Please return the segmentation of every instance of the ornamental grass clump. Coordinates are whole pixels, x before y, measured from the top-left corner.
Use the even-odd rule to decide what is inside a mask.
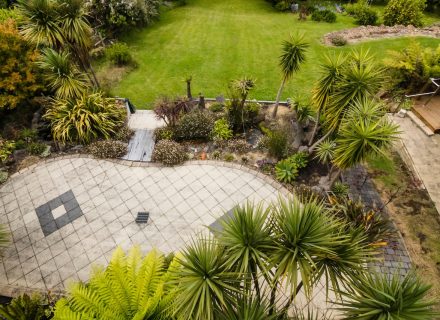
[[[167,166],[171,166],[181,164],[187,159],[187,155],[183,147],[179,143],[169,140],[160,140],[155,146],[152,157],[152,161],[159,162]]]

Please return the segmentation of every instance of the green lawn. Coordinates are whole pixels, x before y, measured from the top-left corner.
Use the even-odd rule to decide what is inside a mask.
[[[308,59],[302,70],[287,86],[282,99],[296,95],[307,95],[313,83],[318,77],[317,71],[322,55],[330,50],[349,50],[350,46],[341,49],[327,48],[320,43],[322,36],[326,33],[336,30],[354,27],[352,18],[339,15],[336,23],[299,22],[296,15],[276,12],[265,0],[189,0],[188,5],[165,12],[157,23],[150,27],[125,35],[122,40],[129,44],[139,67],[122,78],[124,79],[112,88],[112,94],[130,98],[138,108],[148,108],[157,97],[163,94],[176,95],[185,93],[184,77],[188,75],[193,75],[193,94],[201,92],[207,97],[225,94],[229,80],[247,76],[256,79],[257,85],[250,97],[259,99],[274,100],[281,79],[278,63],[281,42],[292,32],[300,31],[305,33],[311,44],[308,55]],[[382,58],[388,49],[402,49],[409,43],[409,39],[375,41],[357,46],[370,47],[373,51],[378,52],[378,59]],[[426,45],[438,45],[440,41],[431,39],[419,39]]]

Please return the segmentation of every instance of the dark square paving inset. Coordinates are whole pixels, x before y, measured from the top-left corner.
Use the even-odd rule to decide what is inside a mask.
[[[83,215],[82,211],[72,191],[70,190],[53,199],[37,208],[36,207],[36,212],[43,232],[45,236],[47,236],[56,231],[60,229],[66,225],[72,222]],[[55,219],[52,211],[56,209],[61,206],[64,206],[66,213],[56,218]]]

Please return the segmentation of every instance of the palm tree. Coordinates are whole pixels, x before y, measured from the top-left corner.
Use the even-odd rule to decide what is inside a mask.
[[[115,251],[109,264],[106,269],[96,269],[88,283],[76,283],[72,286],[68,297],[60,299],[55,306],[54,320],[77,319],[99,319],[103,320],[124,319],[170,319],[170,306],[174,296],[173,286],[169,284],[173,279],[173,275],[177,265],[174,259],[168,266],[163,255],[154,250],[143,258],[140,251],[136,246],[126,256],[120,247]]]
[[[362,319],[368,320],[383,319],[395,320],[406,319],[411,319],[424,320],[433,319],[440,314],[432,311],[431,307],[435,304],[434,301],[427,301],[426,298],[430,286],[422,284],[419,278],[412,271],[403,277],[399,274],[394,274],[392,277],[385,274],[370,273],[357,274],[351,280],[352,285],[342,292],[344,299],[339,309],[347,320]]]
[[[328,104],[331,96],[334,92],[336,84],[340,79],[342,71],[346,61],[346,57],[341,54],[337,55],[326,55],[324,63],[321,64],[322,73],[322,77],[316,84],[312,90],[312,103],[316,108],[316,112],[317,110],[315,125],[311,136],[309,142],[309,146],[312,144],[317,133],[322,112],[324,111]]]
[[[385,149],[391,146],[398,137],[399,132],[398,127],[385,118],[380,116],[382,107],[379,103],[365,99],[357,100],[349,109],[340,126],[336,140],[336,146],[333,162],[339,169],[346,169],[354,166],[366,160],[369,156],[373,156],[379,154],[383,154]],[[362,112],[363,109],[368,112]]]
[[[179,319],[190,320],[214,320],[216,313],[225,311],[233,302],[235,295],[241,291],[240,286],[242,275],[230,272],[224,247],[220,245],[216,239],[208,236],[203,236],[193,242],[183,250],[182,255],[178,260],[181,266],[178,270],[176,285],[176,296],[174,306],[174,313],[179,316]]]
[[[275,105],[272,116],[274,118],[276,117],[279,103],[284,87],[286,83],[292,76],[296,72],[300,69],[300,65],[305,61],[305,56],[306,50],[309,46],[309,43],[304,40],[304,35],[297,34],[291,35],[289,40],[283,42],[282,47],[282,53],[280,57],[280,66],[282,70],[283,76],[282,82],[277,94]]]
[[[71,61],[69,52],[64,51],[58,52],[53,49],[47,48],[43,50],[40,60],[36,63],[43,70],[43,76],[49,83],[57,98],[64,99],[68,99],[77,98],[83,95],[88,86],[87,81],[83,73],[79,71],[76,65]]]

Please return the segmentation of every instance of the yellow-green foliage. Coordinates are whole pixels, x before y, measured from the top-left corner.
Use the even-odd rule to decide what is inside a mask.
[[[9,19],[0,24],[0,69],[0,109],[12,109],[27,99],[33,96],[36,91],[40,88],[36,76],[34,64],[38,56],[37,51],[29,45],[19,34],[14,20]]]
[[[418,27],[422,26],[423,12],[426,6],[426,0],[390,0],[387,5],[383,14],[384,24],[389,26],[396,25],[413,25]]]
[[[135,247],[126,255],[120,247],[115,251],[107,268],[95,268],[88,283],[86,284],[79,282],[72,285],[68,296],[59,300],[56,305],[54,320],[85,319],[116,320],[171,319],[168,314],[170,305],[174,297],[174,286],[170,284],[173,272],[178,266],[174,259],[168,267],[165,256],[154,250],[150,252],[143,258],[140,249]]]
[[[390,85],[402,88],[412,92],[419,90],[429,82],[429,78],[433,77],[435,78],[440,77],[440,46],[435,49],[422,47],[418,42],[413,42],[412,44],[402,51],[389,51],[389,57],[384,60],[385,65],[392,73]]]
[[[72,142],[89,143],[95,139],[100,138],[108,139],[115,135],[118,129],[122,127],[126,118],[124,109],[117,106],[114,99],[110,98],[104,98],[101,93],[88,94],[84,95],[77,100],[54,99],[52,105],[47,111],[44,117],[51,122],[52,135],[55,140],[63,142]]]

